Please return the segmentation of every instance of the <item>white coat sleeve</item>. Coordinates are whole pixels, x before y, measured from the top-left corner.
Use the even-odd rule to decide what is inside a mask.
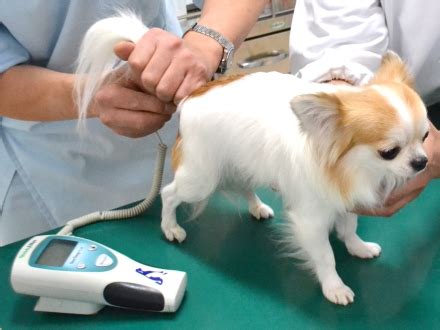
[[[372,77],[372,73],[378,68],[381,58],[388,46],[388,32],[383,11],[378,0],[297,0],[292,25],[290,40],[290,53],[291,73],[295,74],[302,79],[321,82],[333,79],[345,79],[356,85],[365,83]]]

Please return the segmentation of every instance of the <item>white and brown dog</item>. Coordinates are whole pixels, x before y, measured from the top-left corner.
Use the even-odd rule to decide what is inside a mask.
[[[168,240],[182,242],[187,235],[176,219],[176,209],[182,202],[202,206],[217,189],[231,189],[242,192],[248,200],[250,213],[257,218],[268,218],[274,215],[272,209],[261,202],[253,191],[260,186],[276,186],[283,200],[289,236],[293,236],[292,247],[300,250],[303,257],[320,282],[325,297],[334,303],[345,305],[354,301],[354,292],[342,282],[335,268],[335,259],[329,241],[329,233],[334,229],[352,255],[362,258],[373,258],[381,253],[379,244],[365,242],[356,234],[357,216],[349,211],[359,208],[378,208],[390,192],[425,168],[428,161],[422,144],[427,135],[429,125],[425,105],[411,86],[411,80],[403,63],[396,54],[387,52],[374,79],[367,85],[359,87],[304,82],[291,75],[273,72],[226,78],[212,82],[194,92],[179,105],[180,117],[180,133],[173,150],[174,180],[162,190],[162,230]],[[92,73],[88,82],[80,88],[79,99],[80,117],[84,118],[95,91],[114,64],[112,49],[115,43],[121,40],[137,41],[147,29],[135,17],[123,16],[106,19],[95,24],[85,38],[79,60],[79,74]]]

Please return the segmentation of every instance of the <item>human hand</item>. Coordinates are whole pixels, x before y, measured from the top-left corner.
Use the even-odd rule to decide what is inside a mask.
[[[114,50],[116,55],[123,60],[127,61],[130,72],[128,79],[121,71],[108,79],[109,83],[104,85],[95,97],[95,103],[90,114],[99,117],[102,122],[116,133],[128,137],[141,137],[153,133],[159,129],[171,118],[171,114],[175,111],[177,103],[211,78],[217,67],[219,59],[216,59],[219,45],[215,41],[205,40],[203,36],[190,35],[185,42],[169,33],[159,29],[151,29],[136,45],[130,42],[121,42],[115,46]]]
[[[356,212],[363,215],[378,216],[388,217],[393,215],[419,195],[431,180],[431,179],[440,177],[440,133],[431,123],[428,137],[424,143],[424,148],[427,154],[429,160],[426,169],[419,174],[402,187],[394,191],[388,198],[385,203],[383,208],[375,210],[357,210]]]
[[[107,126],[116,133],[127,137],[136,138],[145,136],[155,132],[161,128],[171,117],[171,115],[175,110],[174,104],[166,104],[154,96],[140,90],[134,82],[126,78],[122,71],[118,71],[113,76],[109,78],[109,83],[105,84],[96,94],[90,111],[90,115],[99,118],[103,124]]]
[[[223,51],[220,45],[210,38],[194,33],[188,33],[183,40],[163,30],[155,28],[150,30],[135,44],[127,42],[122,42],[116,45],[114,49],[117,56],[127,61],[131,72],[130,78],[143,90],[156,97],[161,101],[167,103],[172,102],[177,105],[180,101],[194,90],[211,79],[220,61]]]

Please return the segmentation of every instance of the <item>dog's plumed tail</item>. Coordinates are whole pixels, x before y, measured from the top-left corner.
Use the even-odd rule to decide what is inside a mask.
[[[99,89],[108,75],[117,68],[120,61],[114,53],[113,48],[118,42],[125,41],[138,42],[142,35],[146,33],[148,29],[136,15],[129,13],[120,13],[118,16],[107,18],[97,22],[89,28],[82,42],[77,61],[77,65],[75,87],[75,97],[79,115],[80,125],[86,117],[88,109],[96,93]]]

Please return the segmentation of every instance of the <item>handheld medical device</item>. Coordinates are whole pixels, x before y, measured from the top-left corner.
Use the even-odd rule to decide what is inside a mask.
[[[186,289],[187,277],[185,272],[155,268],[137,262],[116,251],[91,240],[73,236],[51,235],[33,236],[19,251],[14,261],[11,274],[11,283],[14,290],[19,293],[40,297],[35,307],[35,311],[81,314],[95,314],[106,305],[132,309],[162,312],[175,312],[179,307]]]

